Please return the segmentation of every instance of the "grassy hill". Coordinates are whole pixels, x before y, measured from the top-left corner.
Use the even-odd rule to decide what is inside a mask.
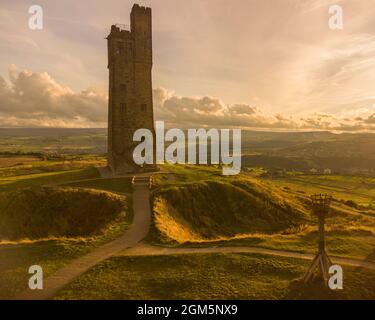
[[[0,240],[38,239],[56,237],[66,237],[71,238],[84,236],[84,237],[102,234],[106,228],[124,213],[126,209],[126,196],[116,195],[108,192],[85,189],[69,188],[53,188],[41,187],[39,188],[27,188],[0,194]]]
[[[44,277],[48,277],[73,259],[88,253],[95,248],[111,241],[124,234],[133,220],[132,203],[132,197],[128,179],[104,180],[95,180],[78,182],[78,186],[64,187],[36,187],[35,185],[47,181],[44,179],[40,180],[39,174],[31,174],[29,180],[20,175],[19,180],[23,187],[0,192],[0,299],[8,299],[20,292],[27,289],[29,275],[27,271],[30,266],[36,263],[43,266]],[[59,175],[48,177],[48,182],[72,181],[72,173],[68,171]],[[83,171],[75,174],[76,178],[87,178],[87,174]],[[115,194],[120,188],[122,182],[121,193]]]
[[[305,253],[315,253],[317,249],[318,235],[316,218],[311,214],[309,195],[318,192],[328,192],[333,194],[334,198],[326,225],[327,250],[332,255],[374,260],[375,232],[375,213],[366,206],[358,208],[350,207],[345,200],[353,196],[352,190],[342,190],[337,194],[321,188],[312,189],[308,182],[304,185],[288,185],[275,179],[258,177],[246,172],[234,177],[224,177],[218,168],[201,166],[180,166],[165,166],[173,174],[169,175],[158,174],[154,179],[153,204],[153,224],[147,240],[151,243],[172,246],[228,246],[255,246],[279,250],[287,250]],[[336,184],[341,181],[336,179]]]
[[[306,211],[302,205],[291,198],[286,197],[259,182],[248,179],[240,179],[231,181],[225,181],[211,180],[182,185],[177,185],[157,190],[154,194],[153,201],[153,209],[156,228],[160,238],[165,241],[172,240],[180,243],[191,241],[210,240],[236,236],[241,234],[261,232],[266,233],[282,232],[306,222]]]

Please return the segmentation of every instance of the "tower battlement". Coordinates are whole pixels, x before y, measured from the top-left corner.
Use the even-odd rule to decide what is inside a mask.
[[[151,8],[149,7],[141,6],[138,4],[134,4],[132,8],[132,12],[138,11],[141,12],[146,13],[151,15]]]
[[[134,132],[140,128],[154,130],[152,90],[152,28],[151,9],[134,4],[130,16],[130,30],[123,29],[118,25],[112,25],[110,33],[107,38],[108,52],[109,86],[108,138],[108,165],[115,174],[134,172],[140,169],[133,161],[133,150],[135,146],[133,139]]]
[[[116,24],[111,26],[111,31],[110,35],[123,36],[125,36],[130,35],[131,31],[123,28],[122,29],[120,25]]]

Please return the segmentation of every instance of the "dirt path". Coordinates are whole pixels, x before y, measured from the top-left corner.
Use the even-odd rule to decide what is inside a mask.
[[[218,247],[196,248],[169,248],[146,245],[147,244],[138,244],[137,246],[128,249],[122,252],[121,255],[137,256],[148,255],[161,255],[184,254],[209,253],[255,253],[278,256],[308,260],[312,260],[315,255],[288,251],[276,250],[254,247]],[[375,262],[331,256],[330,257],[333,263],[341,265],[346,265],[356,267],[361,267],[375,270]]]
[[[133,196],[134,220],[128,231],[121,237],[94,250],[90,253],[82,257],[76,259],[71,262],[51,276],[44,280],[44,290],[27,290],[14,298],[18,300],[42,300],[50,298],[66,285],[92,267],[102,261],[126,249],[134,246],[144,238],[147,234],[151,220],[149,199],[150,195],[149,186],[149,176],[136,177],[135,184],[135,188]]]
[[[44,281],[44,289],[36,291],[28,290],[19,295],[14,299],[41,300],[48,299],[52,297],[60,290],[69,283],[100,262],[114,255],[130,255],[134,256],[147,255],[161,255],[182,254],[205,253],[255,253],[278,256],[308,260],[312,260],[314,255],[287,251],[266,249],[257,247],[218,247],[196,248],[169,248],[146,245],[139,242],[147,235],[149,228],[151,219],[149,181],[149,175],[142,174],[136,176],[133,198],[134,220],[129,230],[121,237],[96,249],[90,253],[71,262]],[[333,263],[346,265],[356,267],[362,267],[375,270],[375,262],[364,261],[353,259],[337,257],[331,257]],[[173,174],[170,179],[174,179]]]

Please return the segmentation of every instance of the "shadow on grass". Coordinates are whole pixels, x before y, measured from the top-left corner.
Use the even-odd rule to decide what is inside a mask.
[[[338,291],[334,291],[326,287],[321,279],[316,279],[312,282],[305,284],[301,279],[297,279],[292,281],[288,287],[287,292],[283,299],[290,300],[341,300],[347,298],[345,293]]]

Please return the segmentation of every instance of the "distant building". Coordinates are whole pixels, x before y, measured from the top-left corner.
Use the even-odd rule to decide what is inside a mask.
[[[325,169],[324,170],[324,174],[328,175],[332,174],[332,170],[328,168],[327,168]]]
[[[315,168],[311,168],[313,169],[310,169],[310,173],[315,174],[319,173],[317,172],[319,171]]]
[[[133,162],[133,152],[137,142],[133,143],[133,134],[140,128],[148,129],[154,131],[153,103],[152,94],[152,32],[151,9],[135,4],[132,9],[130,30],[123,30],[119,25],[112,25],[110,33],[107,38],[108,44],[109,93],[108,132],[108,165],[114,175],[138,171],[143,169]]]

